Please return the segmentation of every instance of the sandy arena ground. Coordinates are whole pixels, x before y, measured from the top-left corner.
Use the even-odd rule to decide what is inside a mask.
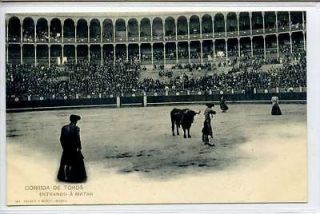
[[[281,105],[283,116],[270,116],[271,105],[232,104],[228,113],[218,112],[213,120],[215,147],[204,146],[201,141],[201,130],[204,118],[203,113],[196,116],[191,131],[192,138],[184,139],[182,135],[172,137],[169,113],[173,107],[169,106],[161,107],[109,109],[105,108],[47,111],[12,113],[7,113],[7,196],[8,204],[116,204],[155,203],[215,203],[238,202],[307,202],[307,144],[306,105],[293,104]],[[68,184],[55,181],[62,149],[59,140],[61,127],[68,123],[68,117],[72,113],[81,115],[82,119],[78,124],[81,129],[81,138],[88,178],[88,182],[81,184]],[[180,106],[178,107],[204,111],[205,106],[201,105]]]

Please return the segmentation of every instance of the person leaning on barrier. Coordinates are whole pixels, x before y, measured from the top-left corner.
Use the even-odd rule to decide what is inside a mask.
[[[272,104],[271,116],[272,115],[282,115],[282,114],[278,101],[279,103],[279,98],[277,96],[273,96],[271,100]]]
[[[80,128],[75,124],[82,118],[77,115],[70,115],[70,124],[63,126],[61,130],[60,142],[63,150],[60,163],[60,166],[57,177],[59,181],[72,182],[83,182],[87,180],[87,176],[83,159],[84,159],[81,151]]]
[[[223,113],[227,111],[229,109],[226,103],[225,104],[225,100],[223,96],[221,96],[220,103],[220,108]]]

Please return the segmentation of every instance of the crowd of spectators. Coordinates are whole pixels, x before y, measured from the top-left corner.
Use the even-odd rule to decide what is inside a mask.
[[[138,84],[138,79],[140,71],[140,64],[138,64],[133,61],[129,62],[125,62],[118,58],[115,65],[109,63],[103,66],[96,65],[85,62],[79,63],[77,64],[69,63],[63,66],[53,66],[49,67],[45,66],[37,66],[37,67],[26,65],[7,65],[7,95],[10,96],[14,95],[21,96],[35,95],[45,97],[60,96],[60,97],[80,95],[80,96],[95,95],[100,93],[107,94],[117,94],[129,92],[131,93],[132,89],[137,88]]]
[[[266,71],[263,71],[259,69],[255,70],[244,69],[240,68],[230,70],[228,73],[216,73],[209,75],[197,78],[191,77],[191,75],[185,74],[181,77],[179,76],[172,80],[170,82],[167,86],[170,88],[174,88],[178,90],[186,89],[192,91],[200,90],[202,91],[215,90],[219,91],[228,89],[241,90],[245,90],[249,88],[269,89],[278,87],[280,88],[284,88],[287,90],[297,87],[306,87],[306,67],[305,58],[295,63],[286,63],[281,67],[278,68],[274,67]]]
[[[155,92],[169,90],[187,90],[192,91],[227,90],[231,89],[238,90],[245,90],[248,88],[269,89],[278,87],[288,89],[298,87],[306,87],[306,61],[305,52],[301,51],[291,54],[286,54],[280,59],[274,59],[264,60],[263,56],[259,55],[253,57],[245,55],[229,64],[232,67],[226,72],[217,72],[210,62],[205,63],[185,64],[177,64],[168,70],[162,66],[155,66],[154,69],[159,69],[159,76],[142,78],[140,72],[148,72],[146,68],[141,66],[136,57],[130,57],[126,60],[123,52],[116,54],[116,61],[114,63],[106,57],[104,65],[90,63],[86,61],[82,61],[77,64],[70,62],[63,65],[44,66],[16,65],[7,65],[6,76],[8,97],[35,96],[39,96],[47,98],[57,97],[94,96],[103,95],[107,96],[111,95],[121,95],[148,92]],[[174,75],[175,69],[185,70],[183,75]],[[205,75],[194,75],[194,71],[201,72],[210,72]],[[262,65],[270,64],[269,69],[262,69]],[[290,50],[284,49],[285,53]],[[277,64],[281,66],[272,66]]]

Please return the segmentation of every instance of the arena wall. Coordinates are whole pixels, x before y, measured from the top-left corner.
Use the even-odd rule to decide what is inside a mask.
[[[117,98],[92,98],[90,99],[81,99],[41,100],[11,102],[7,102],[7,112],[14,112],[36,110],[65,109],[72,108],[108,107],[117,107]],[[278,96],[281,103],[306,103],[307,92],[290,92],[288,93],[259,93],[255,94],[251,93],[243,94],[227,94],[223,95],[225,99],[228,103],[270,103],[272,96]],[[145,106],[170,105],[193,104],[205,103],[209,101],[218,102],[220,99],[221,95],[217,94],[213,94],[211,95],[190,95],[168,96],[151,96],[147,97],[147,102]],[[120,97],[120,107],[133,106],[144,106],[144,96],[138,96],[134,97]]]

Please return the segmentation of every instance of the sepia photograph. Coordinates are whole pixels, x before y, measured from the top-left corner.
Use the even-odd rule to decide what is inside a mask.
[[[29,205],[124,204],[290,203],[308,203],[307,106],[307,11],[294,9],[290,10],[219,10],[209,7],[207,11],[178,11],[90,13],[41,12],[37,13],[5,13],[5,33],[6,65],[5,69],[6,95],[6,182],[7,206]]]

